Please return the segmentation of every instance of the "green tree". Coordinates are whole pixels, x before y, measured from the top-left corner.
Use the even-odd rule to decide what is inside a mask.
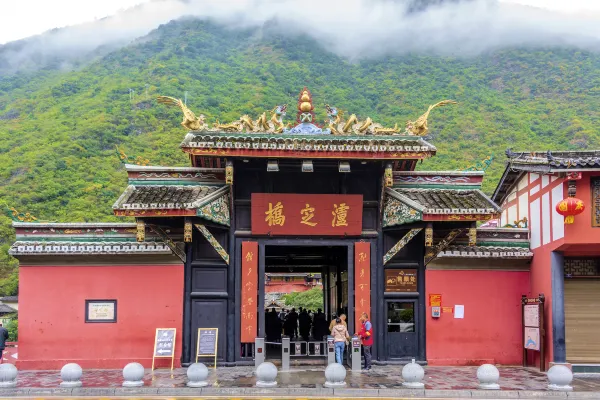
[[[315,311],[320,308],[323,309],[324,306],[323,291],[321,288],[316,287],[307,291],[301,292],[294,292],[287,294],[285,294],[282,298],[287,308],[288,307],[293,307],[297,309],[300,307]]]

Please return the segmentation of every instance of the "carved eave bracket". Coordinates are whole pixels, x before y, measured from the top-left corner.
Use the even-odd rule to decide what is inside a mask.
[[[223,259],[228,266],[229,264],[229,255],[216,239],[204,225],[200,224],[193,224],[202,234],[215,250]]]
[[[154,232],[160,236],[163,241],[180,260],[185,264],[186,260],[186,256],[185,251],[178,247],[176,242],[171,239],[165,230],[158,226],[154,225],[148,224],[148,227]]]
[[[436,259],[441,252],[445,251],[452,242],[460,235],[466,230],[464,229],[454,229],[443,239],[435,246],[431,247],[427,247],[424,259],[424,265],[427,266],[431,262]]]
[[[412,229],[408,232],[384,255],[383,260],[384,266],[388,262],[403,248],[423,229],[421,228],[415,228],[417,229]]]

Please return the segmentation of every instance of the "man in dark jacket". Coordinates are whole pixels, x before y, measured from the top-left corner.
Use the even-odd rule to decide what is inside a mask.
[[[360,320],[362,326],[360,331],[357,336],[359,336],[362,340],[363,350],[365,361],[364,370],[371,370],[371,350],[373,343],[373,338],[372,325],[368,318],[367,313],[362,313]]]
[[[2,325],[2,323],[0,323],[0,363],[2,362],[3,358],[3,352],[5,348],[5,343],[9,336],[7,329],[5,329]]]

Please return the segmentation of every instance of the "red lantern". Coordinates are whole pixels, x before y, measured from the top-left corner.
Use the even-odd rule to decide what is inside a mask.
[[[560,201],[556,206],[556,211],[561,215],[565,216],[564,223],[567,224],[572,224],[574,221],[574,216],[579,214],[583,212],[585,208],[583,201],[577,198],[573,197],[569,197]]]

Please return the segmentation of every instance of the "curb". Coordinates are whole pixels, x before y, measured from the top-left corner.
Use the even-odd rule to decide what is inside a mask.
[[[535,399],[544,398],[567,399],[600,399],[600,392],[570,392],[499,390],[494,391],[474,390],[377,389],[343,388],[338,389],[316,388],[259,388],[255,387],[241,388],[227,388],[209,387],[199,388],[177,387],[152,387],[130,388],[117,387],[111,388],[95,387],[81,388],[26,388],[0,389],[0,396],[46,397],[85,396],[107,397],[116,396],[201,396],[262,396],[266,395],[287,397],[294,396],[300,396],[304,398],[315,397],[377,398],[461,398],[484,399]]]

